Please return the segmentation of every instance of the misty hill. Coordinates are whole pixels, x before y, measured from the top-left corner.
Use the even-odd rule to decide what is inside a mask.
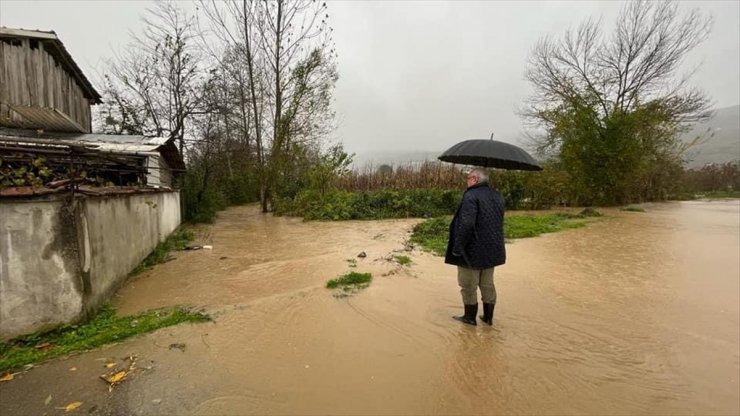
[[[699,123],[689,132],[682,136],[682,140],[689,141],[698,136],[709,137],[687,151],[688,167],[699,167],[709,163],[722,163],[740,160],[740,105],[735,106],[718,109],[713,117],[705,122]]]
[[[681,139],[687,142],[698,136],[707,137],[689,150],[686,155],[687,167],[699,167],[709,163],[722,163],[740,160],[740,105],[718,109],[712,118],[702,123],[695,125],[692,130],[682,136]],[[444,149],[437,151],[379,151],[356,154],[353,160],[354,167],[360,169],[370,166],[376,168],[384,164],[396,166],[427,161],[435,161]]]
[[[372,167],[377,169],[380,165],[384,165],[398,166],[405,165],[427,161],[436,161],[438,156],[445,150],[438,151],[379,151],[360,153],[356,154],[353,159],[353,166],[358,169],[362,170],[366,167]]]

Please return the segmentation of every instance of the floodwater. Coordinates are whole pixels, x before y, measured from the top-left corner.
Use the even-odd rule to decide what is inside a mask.
[[[79,397],[64,388],[69,366],[97,368],[74,376],[94,375],[103,357],[137,355],[143,369],[108,396],[102,383],[95,383],[87,403],[99,402],[88,412],[148,414],[740,414],[740,200],[645,204],[646,213],[605,210],[606,216],[583,228],[508,243],[508,263],[495,271],[498,298],[493,327],[463,325],[450,318],[462,311],[454,267],[443,264],[442,258],[403,247],[416,220],[364,221],[325,223],[261,215],[254,206],[229,208],[214,225],[198,227],[198,242],[213,245],[213,250],[189,251],[126,284],[114,301],[122,314],[169,305],[186,304],[201,306],[214,317],[214,323],[182,325],[32,370],[23,379],[0,385],[0,410],[34,409],[41,414],[48,393],[59,406]],[[374,280],[368,288],[345,298],[324,287],[325,281],[350,271],[373,272]],[[42,407],[15,407],[9,397],[17,397],[25,386],[28,401]],[[408,255],[414,264],[404,268],[389,260],[392,255]],[[187,344],[184,351],[167,347],[173,343]]]

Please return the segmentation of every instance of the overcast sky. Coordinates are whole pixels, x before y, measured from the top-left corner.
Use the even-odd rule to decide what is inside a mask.
[[[458,141],[469,138],[488,138],[493,131],[496,139],[518,144],[523,123],[516,112],[530,92],[524,73],[527,56],[538,39],[548,34],[557,35],[588,17],[601,17],[607,27],[613,21],[623,3],[614,1],[590,2],[524,2],[483,1],[451,2],[329,1],[329,12],[339,56],[339,80],[335,93],[339,128],[336,134],[348,151],[362,154],[370,151],[399,150],[442,151]],[[141,26],[140,17],[151,1],[74,1],[0,0],[0,26],[55,31],[89,78],[97,79],[112,51],[128,43],[129,31],[138,31]],[[686,71],[702,63],[692,82],[707,92],[719,108],[740,104],[740,1],[680,2],[681,9],[697,8],[713,17],[714,27],[710,37],[690,54],[685,65]]]

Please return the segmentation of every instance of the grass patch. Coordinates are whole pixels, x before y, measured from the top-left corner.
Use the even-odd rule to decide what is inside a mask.
[[[505,239],[512,239],[534,237],[544,233],[550,233],[572,228],[578,228],[584,226],[588,221],[587,217],[600,216],[597,210],[589,213],[576,214],[562,213],[530,215],[509,216],[505,218],[504,231]],[[414,228],[410,241],[419,245],[424,249],[438,255],[443,256],[446,252],[449,228],[451,217],[447,216],[430,219],[418,224]]]
[[[164,263],[167,259],[171,251],[183,250],[194,238],[194,234],[190,231],[182,228],[178,228],[163,242],[159,243],[155,248],[131,273],[132,276],[136,275],[150,269],[154,266],[158,264]]]
[[[355,268],[357,267],[357,263],[356,259],[347,259],[348,266],[351,268]]]
[[[623,211],[634,212],[643,212],[644,214],[645,210],[641,207],[632,205],[627,206],[620,209]]]
[[[115,309],[111,306],[104,306],[93,319],[83,324],[65,326],[46,332],[28,335],[0,343],[0,372],[21,367],[28,364],[32,364],[77,351],[87,350],[123,340],[127,338],[184,322],[202,322],[211,320],[208,315],[197,312],[193,312],[181,307],[148,311],[137,315],[120,317],[115,316]]]
[[[327,281],[326,287],[330,289],[335,289],[333,288],[352,286],[369,285],[372,279],[371,273],[365,273],[349,272],[349,273],[334,279]]]
[[[393,255],[394,260],[399,264],[403,266],[409,266],[413,263],[410,257],[403,255],[395,255],[394,257]]]

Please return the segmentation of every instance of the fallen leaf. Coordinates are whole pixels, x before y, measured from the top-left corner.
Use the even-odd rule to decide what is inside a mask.
[[[45,342],[35,346],[34,348],[42,350],[51,348],[52,346],[53,345],[49,342]]]
[[[111,368],[115,366],[117,364],[115,363],[108,363],[104,366],[107,368]]]
[[[13,380],[14,378],[14,374],[8,373],[7,373],[1,377],[0,378],[0,382],[9,381]]]
[[[77,371],[77,368],[76,367],[72,367],[68,370],[71,371]]]
[[[50,394],[49,394],[44,403],[45,406],[48,406],[52,399],[52,395]]]
[[[125,371],[121,371],[109,376],[103,376],[104,380],[111,384],[117,383],[121,381],[126,377],[128,373]]]
[[[74,402],[69,404],[64,408],[65,410],[65,412],[70,412],[78,408],[82,405],[82,402]]]

